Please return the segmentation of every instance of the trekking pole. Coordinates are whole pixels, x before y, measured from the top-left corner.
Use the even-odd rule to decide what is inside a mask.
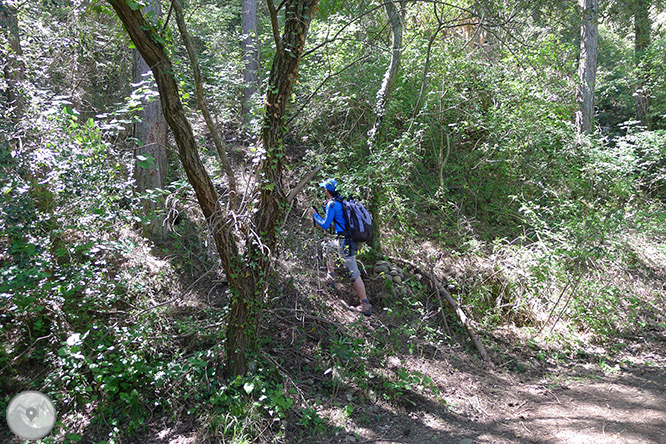
[[[315,247],[316,269],[317,278],[318,284],[318,292],[321,292],[321,286],[320,271],[319,266],[318,245],[318,241],[316,233],[316,223],[313,217],[313,236]]]

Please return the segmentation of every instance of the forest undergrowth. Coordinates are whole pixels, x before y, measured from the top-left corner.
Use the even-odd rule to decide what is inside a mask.
[[[647,53],[635,58],[631,14],[606,11],[601,33],[594,133],[584,136],[573,127],[581,16],[570,4],[487,5],[483,2],[398,2],[406,18],[400,68],[383,105],[377,108],[379,85],[388,85],[391,31],[378,4],[324,1],[310,27],[279,148],[287,192],[316,167],[322,170],[283,213],[256,339],[260,346],[244,377],[224,378],[225,342],[232,295],[194,192],[178,160],[174,140],[167,141],[167,185],[139,195],[134,175],[155,166],[152,158],[138,153],[134,130],[144,106],[159,95],[150,81],[132,81],[133,54],[126,33],[106,2],[0,2],[3,14],[19,10],[11,27],[3,26],[0,89],[9,100],[14,85],[23,100],[0,103],[0,412],[4,412],[14,394],[38,389],[53,399],[58,415],[54,430],[42,443],[145,444],[244,443],[537,443],[654,444],[666,442],[666,150],[662,13]],[[239,97],[244,86],[239,2],[186,2],[187,18],[201,59],[205,96],[222,130],[240,189],[251,190],[262,154],[257,141],[264,109],[261,91],[239,112]],[[321,243],[326,238],[303,213],[322,199],[317,182],[335,176],[345,195],[355,194],[371,209],[378,227],[377,243],[363,248],[358,257],[374,312],[368,319],[347,310],[357,299],[348,281],[325,286]],[[158,30],[176,69],[180,99],[190,119],[205,167],[222,197],[230,190],[199,114],[188,58],[168,17]],[[489,355],[485,361],[439,288],[449,292]],[[259,61],[264,71],[273,57],[268,13],[263,16]],[[167,228],[165,238],[150,241],[141,234],[156,220]],[[638,123],[636,96],[651,98],[649,121]],[[0,442],[20,443],[1,420]],[[267,76],[256,87],[272,93]],[[145,2],[127,1],[133,11]],[[255,196],[244,196],[249,209]]]
[[[600,378],[625,369],[646,368],[663,381],[665,314],[666,240],[663,206],[656,197],[623,194],[623,177],[598,187],[603,178],[584,175],[548,202],[511,197],[503,200],[520,204],[498,210],[506,219],[523,215],[524,224],[518,229],[473,209],[441,191],[404,186],[404,182],[383,182],[381,252],[365,247],[358,256],[375,313],[367,320],[346,309],[356,299],[349,284],[340,280],[332,289],[323,284],[322,235],[301,214],[320,194],[313,184],[287,214],[261,321],[261,353],[253,359],[250,374],[231,380],[222,377],[225,328],[231,295],[189,185],[175,177],[168,191],[171,235],[168,240],[153,243],[140,236],[142,220],[132,209],[133,194],[122,184],[124,154],[101,142],[95,121],[80,124],[68,107],[51,122],[72,142],[43,161],[52,186],[44,188],[27,160],[39,150],[16,156],[4,144],[3,234],[0,372],[2,396],[0,410],[5,410],[11,393],[34,388],[50,395],[57,407],[59,418],[53,433],[42,442],[132,443],[257,442],[401,442],[460,442],[470,436],[480,442],[532,442],[514,428],[497,425],[502,406],[492,400],[499,392],[506,397],[529,375],[551,378],[550,390],[576,378]],[[478,355],[453,311],[437,294],[432,277],[444,285],[467,314],[491,357],[486,363]],[[390,259],[403,273],[399,283],[373,271],[376,261]],[[234,157],[239,172],[246,172],[251,154],[240,145]],[[349,174],[349,191],[359,182],[360,172]],[[433,272],[426,277],[400,258]],[[293,181],[311,165],[305,164],[293,169]],[[584,377],[562,372],[570,368],[588,371]],[[96,167],[99,163],[117,166],[105,171]]]

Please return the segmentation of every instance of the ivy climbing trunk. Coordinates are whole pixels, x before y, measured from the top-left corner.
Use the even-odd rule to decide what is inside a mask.
[[[137,49],[152,71],[157,84],[164,116],[174,136],[178,149],[179,156],[188,179],[194,190],[200,207],[205,217],[216,244],[223,268],[228,277],[230,286],[235,289],[242,289],[245,282],[241,273],[245,267],[239,253],[239,248],[233,236],[233,218],[223,209],[213,183],[205,169],[200,157],[191,125],[186,116],[185,110],[180,99],[178,85],[174,75],[175,70],[161,41],[163,41],[157,29],[147,22],[139,9],[132,9],[125,0],[107,0],[116,12]]]
[[[391,56],[389,65],[386,71],[381,85],[376,97],[375,110],[375,121],[372,127],[368,133],[368,147],[371,152],[374,147],[376,140],[381,129],[390,93],[398,74],[402,50],[403,22],[398,8],[393,0],[389,0],[383,3],[389,20],[392,36]]]
[[[376,146],[382,126],[390,94],[398,74],[402,52],[403,28],[403,21],[395,0],[387,0],[384,4],[390,26],[392,38],[391,53],[390,62],[385,73],[376,97],[375,110],[375,120],[372,128],[368,131],[367,150],[368,154],[372,153]],[[369,208],[374,220],[374,234],[371,247],[376,250],[381,250],[381,218],[379,214],[379,209],[384,195],[385,195],[381,181],[375,184]]]
[[[246,287],[232,301],[230,321],[227,330],[227,343],[229,348],[237,351],[238,355],[227,361],[227,371],[230,375],[241,374],[247,372],[247,361],[248,353],[242,354],[243,350],[250,351],[255,345],[252,343],[257,326],[258,314],[263,303],[270,266],[270,256],[276,245],[276,223],[283,210],[286,198],[282,177],[284,156],[284,143],[283,139],[286,109],[298,76],[298,68],[304,49],[308,29],[315,11],[317,0],[287,0],[284,5],[285,11],[283,30],[281,36],[277,26],[277,12],[271,0],[268,0],[276,49],[273,59],[265,99],[265,107],[261,133],[263,152],[258,177],[259,209],[253,218],[256,233],[249,233],[246,241],[247,255]]]
[[[124,0],[107,0],[116,12],[139,52],[151,68],[157,84],[165,118],[174,135],[182,164],[215,240],[222,264],[232,290],[232,300],[225,347],[226,355],[225,373],[230,377],[247,373],[249,357],[257,350],[257,324],[266,291],[272,253],[276,246],[276,223],[287,201],[282,179],[284,152],[283,136],[286,107],[298,76],[298,66],[303,52],[307,32],[315,10],[317,0],[288,0],[284,2],[285,14],[282,37],[277,28],[277,12],[271,0],[270,6],[276,46],[266,97],[265,112],[261,133],[263,153],[257,178],[257,205],[252,217],[252,226],[242,225],[241,219],[222,207],[212,182],[201,161],[193,132],[180,99],[174,68],[162,43],[161,31],[147,23],[140,10],[134,9]],[[241,256],[234,232],[237,226],[245,236],[245,255]]]

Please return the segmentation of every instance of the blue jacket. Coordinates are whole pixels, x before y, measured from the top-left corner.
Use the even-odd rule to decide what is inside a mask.
[[[345,224],[342,206],[340,202],[334,199],[330,199],[325,206],[325,216],[322,218],[319,214],[315,214],[314,217],[315,222],[321,227],[326,230],[331,226],[331,223],[335,222],[335,227],[337,235],[344,235],[346,226]]]

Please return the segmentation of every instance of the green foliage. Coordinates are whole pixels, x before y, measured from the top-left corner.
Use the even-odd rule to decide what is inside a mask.
[[[409,393],[412,392],[420,393],[427,389],[436,393],[436,390],[430,377],[425,375],[420,372],[416,371],[411,372],[402,367],[395,369],[395,379],[385,380],[382,384],[382,394],[385,399],[394,402],[400,402],[415,405],[414,401],[409,398]]]
[[[665,199],[666,136],[664,132],[664,38],[658,33],[640,66],[634,67],[631,41],[619,29],[602,26],[597,97],[599,134],[578,142],[572,125],[578,49],[575,5],[537,4],[519,12],[524,23],[512,23],[522,45],[489,37],[485,45],[472,47],[459,28],[442,29],[433,44],[423,97],[419,98],[428,41],[437,25],[430,2],[402,4],[407,25],[400,72],[388,104],[383,129],[371,151],[366,135],[374,120],[375,97],[390,57],[388,28],[381,4],[327,0],[310,29],[310,45],[292,98],[293,120],[285,139],[285,159],[298,171],[302,164],[321,165],[344,184],[344,194],[357,194],[372,209],[382,230],[382,250],[368,249],[358,258],[371,262],[387,253],[458,266],[481,263],[450,278],[459,301],[481,329],[490,330],[510,324],[542,332],[563,349],[559,354],[537,349],[537,359],[566,359],[580,350],[579,331],[601,340],[645,327],[654,309],[616,275],[647,276],[654,271],[643,249],[660,259],[666,251],[660,240],[666,233]],[[130,176],[133,165],[150,166],[151,157],[133,158],[127,136],[135,111],[158,95],[151,81],[130,86],[131,57],[116,19],[101,2],[82,9],[70,2],[28,3],[21,10],[29,117],[15,125],[0,119],[0,333],[0,383],[4,393],[11,384],[47,389],[56,401],[75,412],[94,405],[94,429],[102,430],[108,443],[132,440],[156,417],[195,422],[205,436],[229,442],[252,442],[269,429],[279,441],[291,416],[308,435],[319,436],[329,428],[320,408],[293,395],[272,364],[256,362],[257,371],[229,381],[221,378],[222,334],[205,326],[226,320],[228,292],[217,307],[201,312],[206,322],[188,313],[175,317],[162,307],[141,312],[178,284],[174,272],[185,282],[213,265],[204,244],[206,228],[189,205],[195,197],[183,179],[142,196],[133,196]],[[418,356],[427,344],[442,344],[450,340],[423,284],[415,279],[400,287],[390,282],[382,289],[383,317],[393,323],[386,335],[370,335],[361,322],[319,334],[307,366],[324,382],[311,390],[339,401],[340,389],[354,388],[397,405],[414,402],[414,395],[437,392],[429,376],[385,362],[390,353]],[[192,3],[186,17],[200,55],[207,97],[229,137],[238,114],[237,97],[241,88],[240,1]],[[139,198],[164,198],[183,211],[183,221],[165,247],[171,264],[152,268],[140,256],[149,246],[132,233]],[[184,99],[194,114],[193,86],[183,49],[166,31],[159,41],[169,46]],[[636,80],[646,73],[654,127],[649,130],[633,123]],[[438,6],[439,17],[454,25],[467,1]],[[348,397],[343,411],[350,418],[363,400],[354,390]],[[264,63],[272,57],[271,34],[259,35]],[[295,294],[301,282],[277,286],[276,300]],[[503,15],[500,5],[486,6],[485,13]],[[644,232],[646,248],[630,242]],[[64,439],[74,442],[88,438],[71,432]],[[508,368],[522,372],[522,364],[511,361]],[[299,241],[290,231],[285,246]],[[454,321],[452,335],[463,334]],[[0,399],[1,412],[9,399]]]
[[[596,117],[598,124],[603,128],[604,132],[616,133],[620,130],[619,125],[628,120],[635,118],[635,70],[633,52],[633,45],[625,36],[619,35],[607,27],[600,26],[599,53],[595,102],[599,109]]]

